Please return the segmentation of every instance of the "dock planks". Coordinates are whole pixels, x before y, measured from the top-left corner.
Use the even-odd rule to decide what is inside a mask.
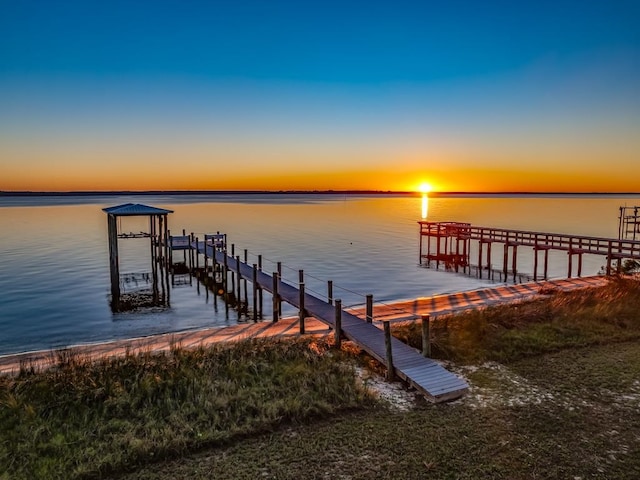
[[[409,346],[392,337],[393,364],[395,375],[414,387],[432,402],[441,402],[456,399],[468,391],[469,386],[465,381],[445,369],[432,359],[426,358]],[[341,314],[342,335],[357,344],[374,358],[388,367],[386,360],[386,351],[384,334],[379,328],[352,314],[343,310]],[[239,262],[239,270],[237,260],[203,241],[193,242],[191,247],[210,258],[214,257],[219,264],[225,264],[225,255],[228,269],[240,274],[245,279],[253,279],[253,267],[243,262]],[[315,296],[305,292],[304,300],[305,312],[335,329],[335,306]],[[278,294],[282,300],[298,308],[300,307],[300,292],[298,288],[281,281],[278,284]],[[273,294],[273,277],[259,270],[256,276],[256,282],[263,289]]]

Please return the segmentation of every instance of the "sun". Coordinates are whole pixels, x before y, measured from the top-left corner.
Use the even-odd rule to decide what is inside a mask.
[[[426,182],[422,182],[421,184],[420,182],[419,188],[418,188],[421,193],[428,193],[432,191],[432,187],[430,183]]]

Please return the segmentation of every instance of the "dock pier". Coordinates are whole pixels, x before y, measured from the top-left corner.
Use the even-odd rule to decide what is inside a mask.
[[[332,281],[327,282],[326,299],[310,293],[305,287],[303,270],[298,270],[298,285],[288,283],[282,280],[282,264],[278,262],[275,270],[270,274],[262,270],[262,257],[258,255],[258,263],[248,264],[248,251],[244,251],[243,257],[235,254],[235,244],[228,252],[226,234],[206,234],[202,240],[191,235],[168,237],[169,250],[187,250],[192,271],[215,285],[214,297],[223,296],[227,314],[230,304],[229,297],[237,298],[234,306],[239,316],[243,313],[248,316],[248,282],[252,282],[252,303],[251,318],[256,321],[263,316],[263,291],[272,295],[272,322],[276,323],[280,319],[282,301],[298,309],[299,333],[305,334],[305,318],[312,317],[332,328],[338,345],[343,337],[352,341],[387,368],[389,378],[398,378],[412,386],[429,400],[436,403],[456,399],[468,391],[468,383],[445,369],[436,362],[391,336],[373,324],[373,296],[366,295],[365,316],[361,318],[349,312],[347,306],[343,307],[340,299],[334,298]],[[204,257],[204,267],[199,266],[199,256]]]
[[[441,222],[419,221],[419,263],[439,268],[442,263],[447,270],[470,272],[474,269],[478,278],[483,279],[483,272],[488,272],[491,279],[499,271],[501,281],[507,282],[510,277],[515,283],[524,277],[518,272],[518,247],[531,248],[533,255],[533,274],[524,276],[528,280],[548,279],[549,259],[549,251],[561,251],[567,254],[567,278],[582,276],[583,258],[585,254],[601,256],[606,259],[605,273],[610,276],[614,271],[613,262],[616,262],[615,273],[621,273],[623,260],[640,260],[640,240],[624,238],[608,238],[484,227],[458,222]],[[492,248],[494,244],[503,246],[503,256],[500,270],[493,269],[492,260]],[[471,264],[472,241],[476,247],[478,253],[476,266]],[[542,272],[540,272],[540,257],[539,252],[543,252]],[[574,257],[577,257],[577,267],[574,269]],[[483,255],[486,247],[486,257]]]

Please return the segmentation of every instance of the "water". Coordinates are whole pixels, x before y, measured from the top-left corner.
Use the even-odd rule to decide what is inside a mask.
[[[461,221],[483,226],[612,237],[617,237],[618,206],[640,204],[640,196],[478,196],[431,198],[426,206],[419,196],[269,195],[229,195],[214,196],[198,195],[178,196],[0,197],[0,354],[237,323],[237,315],[232,311],[227,319],[221,301],[216,312],[211,297],[189,285],[171,289],[171,309],[159,312],[113,314],[108,305],[109,279],[106,216],[101,208],[128,202],[148,204],[176,211],[168,217],[170,230],[179,235],[183,228],[203,238],[204,233],[225,232],[241,256],[248,249],[250,263],[256,263],[257,254],[263,254],[265,271],[275,271],[277,260],[283,263],[283,280],[296,284],[299,269],[304,269],[307,291],[325,296],[327,279],[334,280],[334,296],[347,305],[364,304],[364,294],[372,293],[376,301],[389,301],[490,286],[489,281],[418,267],[418,224],[424,212],[433,221]],[[150,271],[148,239],[120,240],[120,273]],[[145,217],[122,218],[122,232],[149,231]],[[550,276],[566,276],[566,253],[551,257]],[[598,272],[604,259],[585,256],[583,275]],[[531,254],[519,250],[521,272],[531,271]],[[270,300],[265,295],[265,314]],[[290,307],[285,313],[295,313]]]

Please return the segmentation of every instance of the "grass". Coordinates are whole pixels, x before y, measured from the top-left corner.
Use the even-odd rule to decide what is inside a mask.
[[[431,326],[432,340],[432,353],[434,357],[465,363],[476,363],[486,361],[510,362],[519,359],[564,349],[640,339],[640,282],[631,278],[613,278],[605,287],[567,292],[554,292],[546,298],[506,305],[495,306],[434,319]],[[416,348],[421,348],[421,327],[419,323],[409,323],[393,327],[394,335]]]
[[[168,462],[147,467],[123,476],[122,480],[215,479],[372,479],[571,479],[640,479],[640,385],[629,380],[640,369],[640,345],[632,342],[577,350],[579,355],[572,349],[514,362],[508,370],[492,367],[481,367],[472,375],[474,388],[464,399],[450,404],[434,405],[419,400],[412,411],[399,413],[381,408],[346,412],[338,416],[253,437],[222,448],[211,449]],[[604,375],[579,375],[579,371],[608,373]],[[574,379],[567,385],[567,377]]]
[[[89,478],[129,469],[141,464],[178,455],[209,446],[227,443],[233,439],[275,429],[282,423],[306,422],[313,418],[371,404],[370,398],[356,382],[352,368],[346,367],[342,355],[318,355],[318,349],[325,346],[309,340],[286,342],[252,340],[229,347],[216,347],[188,350],[177,348],[166,354],[143,354],[96,362],[89,362],[77,357],[61,355],[55,368],[39,373],[26,369],[17,377],[0,377],[0,478]]]
[[[551,294],[543,300],[489,308],[433,321],[434,353],[470,381],[471,392],[455,403],[434,406],[418,398],[412,411],[400,413],[374,402],[361,390],[347,361],[354,357],[347,351],[327,353],[327,346],[310,340],[292,342],[252,341],[235,346],[187,351],[176,348],[170,354],[130,356],[94,364],[63,355],[56,370],[35,374],[26,370],[16,378],[0,377],[0,473],[0,478],[79,478],[166,479],[343,478],[443,479],[466,478],[530,479],[541,478],[640,478],[640,331],[640,283],[620,277],[600,289]],[[418,348],[421,334],[418,325],[396,325],[393,332]]]

